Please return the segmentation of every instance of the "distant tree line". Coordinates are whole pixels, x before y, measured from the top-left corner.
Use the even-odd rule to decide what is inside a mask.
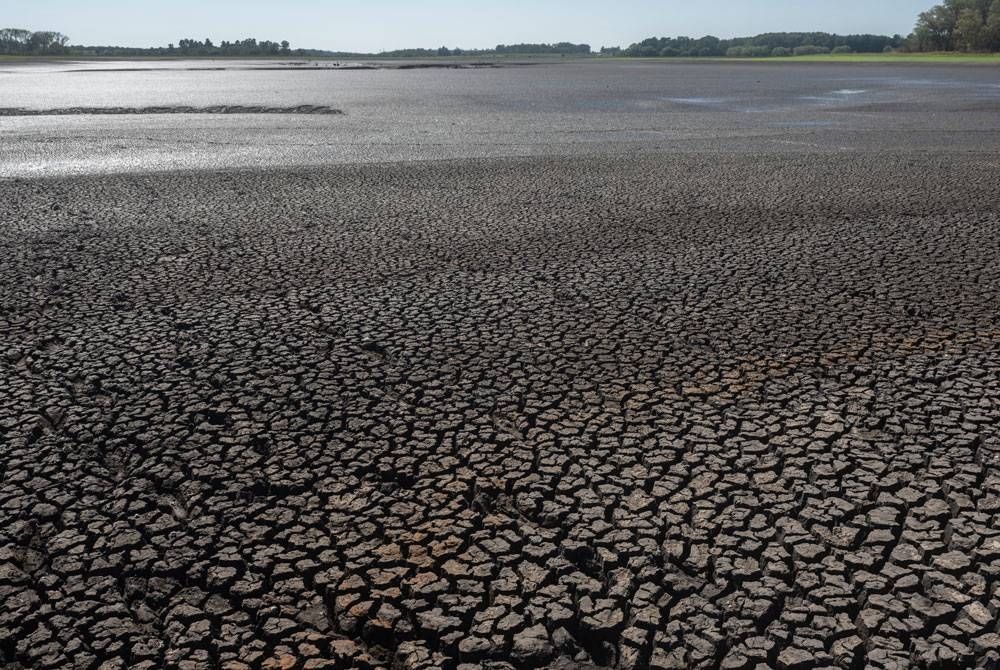
[[[1000,0],[947,0],[920,14],[913,34],[909,40],[908,45],[912,51],[944,51],[995,52],[1000,51]]]
[[[761,57],[843,53],[876,53],[892,51],[932,52],[937,51],[1000,52],[1000,0],[945,0],[942,4],[920,14],[914,32],[908,37],[864,34],[856,35],[840,35],[820,32],[806,33],[768,33],[755,36],[726,39],[709,36],[699,38],[681,37],[651,37],[623,49],[608,47],[600,49],[602,54],[638,57]]]
[[[292,49],[288,41],[259,41],[253,38],[215,44],[210,38],[204,40],[185,38],[164,47],[141,48],[137,47],[68,45],[68,37],[59,33],[45,31],[35,32],[19,29],[0,29],[0,55],[45,55],[126,57],[131,56],[236,57],[280,56],[284,55],[306,57],[368,57],[425,58],[451,56],[527,55],[534,54],[587,55],[591,53],[590,45],[565,42],[553,43],[498,45],[493,49],[429,48],[402,49],[375,54],[369,53],[341,52],[313,49]]]
[[[0,54],[7,55],[61,55],[66,53],[68,38],[60,33],[48,31],[41,31],[33,32],[28,30],[13,28],[2,28],[0,32]]]
[[[258,42],[254,37],[231,42],[223,41],[217,45],[209,39],[201,40],[185,38],[178,41],[176,45],[172,43],[165,47],[140,48],[113,46],[88,46],[76,45],[68,47],[68,54],[78,56],[150,56],[219,57],[301,55],[312,55],[303,52],[308,50],[292,50],[288,41],[275,42],[266,40]]]
[[[443,46],[436,49],[415,48],[384,51],[377,54],[373,54],[346,52],[332,52],[332,55],[343,56],[367,57],[376,56],[398,58],[424,58],[442,56],[484,56],[507,55],[588,55],[592,53],[591,46],[587,44],[577,44],[566,42],[552,44],[544,43],[499,44],[494,49],[463,49],[458,47],[450,48]]]
[[[588,44],[575,44],[567,42],[561,42],[554,44],[537,44],[525,43],[509,45],[497,45],[494,51],[498,54],[549,54],[572,55],[587,55],[591,53],[591,46]]]
[[[290,44],[285,40],[278,42],[266,40],[258,42],[255,38],[249,38],[232,42],[223,41],[218,45],[214,45],[211,40],[206,38],[203,42],[193,39],[181,39],[176,46],[172,44],[168,45],[168,52],[188,56],[267,56],[286,55],[291,53]]]
[[[633,57],[758,57],[804,55],[831,53],[879,53],[900,48],[904,45],[905,41],[901,35],[888,36],[867,34],[853,35],[842,35],[820,32],[806,33],[767,33],[751,37],[724,39],[709,35],[700,38],[680,37],[651,37],[619,51],[623,55]],[[615,50],[605,48],[601,52],[614,54]]]
[[[305,49],[292,50],[288,41],[261,41],[251,38],[230,42],[225,40],[216,45],[209,39],[201,40],[185,38],[165,47],[139,48],[135,47],[68,45],[68,38],[61,33],[46,31],[33,32],[21,29],[8,28],[0,30],[0,55],[55,56],[267,56],[293,55],[304,56],[324,55],[330,52]]]
[[[599,53],[605,56],[652,57],[770,57],[835,53],[877,53],[893,51],[1000,51],[1000,0],[946,0],[921,14],[910,37],[865,34],[841,35],[822,32],[794,33],[788,32],[724,39],[709,35],[699,38],[683,37],[650,37],[623,49],[616,46],[601,48]],[[137,56],[234,56],[367,57],[426,58],[450,56],[540,55],[580,56],[593,54],[590,45],[565,42],[501,44],[492,49],[430,48],[401,49],[377,54],[329,51],[312,49],[292,49],[288,41],[258,41],[253,38],[215,44],[209,39],[201,40],[186,38],[165,47],[146,48],[68,45],[68,38],[60,32],[0,29],[0,55]]]

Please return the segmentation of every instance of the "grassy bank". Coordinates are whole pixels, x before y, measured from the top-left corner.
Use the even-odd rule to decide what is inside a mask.
[[[846,64],[855,63],[892,64],[896,63],[951,64],[969,64],[1000,65],[1000,53],[991,53],[987,54],[977,53],[891,53],[887,54],[827,54],[803,56],[769,57],[750,58],[744,57],[698,57],[686,58],[682,57],[664,58],[659,57],[645,58],[613,57],[617,60],[637,60],[651,62],[666,62],[675,61],[684,62],[779,63],[841,63]]]
[[[748,60],[771,61],[776,61],[856,63],[902,63],[906,62],[921,63],[989,63],[1000,64],[1000,53],[987,54],[959,53],[891,53],[889,54],[836,54],[762,58]]]

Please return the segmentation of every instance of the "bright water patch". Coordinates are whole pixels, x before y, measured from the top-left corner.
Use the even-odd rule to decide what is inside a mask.
[[[723,104],[729,100],[728,98],[696,97],[664,97],[662,99],[667,101],[685,105],[702,106],[717,106]]]
[[[774,122],[769,125],[772,127],[828,127],[836,125],[840,125],[838,122],[830,120],[804,120],[802,121]]]
[[[261,167],[534,155],[577,155],[596,151],[609,153],[668,148],[672,151],[814,150],[818,147],[969,147],[982,152],[1000,143],[1000,73],[993,67],[896,65],[872,66],[846,65],[597,61],[542,61],[531,67],[502,66],[478,69],[397,69],[336,71],[332,69],[261,61],[132,61],[0,63],[0,176],[28,173],[49,174]],[[86,75],[65,71],[81,67],[95,70]],[[794,144],[808,134],[809,144]]]

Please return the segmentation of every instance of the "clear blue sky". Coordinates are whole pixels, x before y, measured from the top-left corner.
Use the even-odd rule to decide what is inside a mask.
[[[938,0],[492,0],[220,0],[0,0],[0,27],[58,30],[70,36],[72,44],[161,46],[184,37],[230,40],[253,36],[259,39],[288,40],[295,46],[349,51],[376,51],[407,47],[457,46],[464,48],[490,47],[500,43],[569,41],[590,43],[594,47],[629,44],[651,35],[664,36],[713,34],[722,38],[771,31],[798,31],[815,30],[844,33],[909,34],[919,13]]]

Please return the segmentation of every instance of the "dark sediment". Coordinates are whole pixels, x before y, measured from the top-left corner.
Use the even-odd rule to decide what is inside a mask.
[[[113,72],[144,72],[183,71],[190,72],[213,71],[301,71],[381,70],[470,69],[492,69],[533,66],[535,62],[529,60],[509,61],[418,61],[397,59],[393,60],[362,60],[356,61],[346,61],[342,62],[325,60],[267,64],[252,66],[234,63],[219,66],[197,67],[166,67],[161,64],[155,67],[99,68],[70,69],[66,72],[85,74],[97,74]]]
[[[285,107],[254,105],[229,105],[195,106],[176,105],[170,106],[121,107],[75,107],[42,109],[20,108],[0,108],[0,117],[25,116],[105,115],[192,114],[299,114],[342,115],[344,111],[321,105],[302,105]]]
[[[0,181],[0,663],[9,667],[453,667],[503,661],[499,667],[805,668],[995,667],[1000,661],[1000,263],[1000,164],[990,156],[887,154],[482,161],[279,172]]]

